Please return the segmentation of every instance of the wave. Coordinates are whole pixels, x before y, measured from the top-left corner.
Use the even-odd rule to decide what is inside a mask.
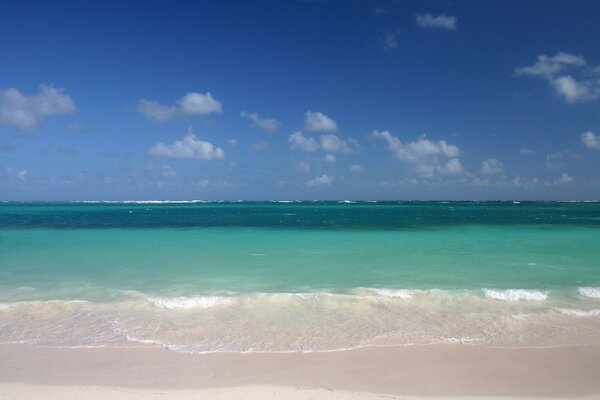
[[[584,317],[591,317],[600,316],[600,309],[584,310],[575,309],[571,309],[557,308],[556,310],[563,314],[571,316]]]
[[[579,294],[585,297],[592,298],[600,298],[600,287],[579,287],[578,290]]]
[[[364,288],[363,290],[367,292],[371,292],[372,294],[384,297],[396,298],[405,299],[409,299],[413,297],[414,291],[407,289],[400,289],[378,288]]]
[[[89,200],[87,201],[76,201],[75,203],[101,204],[185,204],[204,203],[207,201],[201,200],[125,200],[121,201],[101,200]]]
[[[514,301],[545,301],[548,297],[548,292],[541,291],[537,290],[515,289],[504,289],[506,290],[490,289],[484,288],[483,291],[486,297],[496,300],[516,302]]]
[[[178,297],[147,297],[148,302],[149,301],[159,308],[172,309],[205,309],[227,304],[231,302],[230,298],[219,296],[194,296],[190,297],[180,296]]]

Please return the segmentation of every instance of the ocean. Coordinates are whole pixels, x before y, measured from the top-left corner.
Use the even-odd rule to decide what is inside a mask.
[[[406,202],[302,201],[258,202],[134,201],[130,202],[0,203],[0,343],[25,343],[37,346],[83,347],[155,345],[182,352],[244,352],[333,351],[369,346],[451,343],[513,347],[534,347],[600,344],[600,202]]]

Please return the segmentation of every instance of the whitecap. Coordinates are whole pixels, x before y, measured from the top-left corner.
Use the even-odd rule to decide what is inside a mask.
[[[412,291],[405,289],[401,289],[379,288],[369,288],[367,290],[379,296],[405,299],[409,299],[413,297]]]
[[[519,301],[523,300],[530,301],[542,301],[546,300],[548,296],[548,292],[544,292],[536,290],[514,289],[499,290],[497,289],[484,289],[483,290],[486,297],[496,300],[507,301]]]
[[[231,301],[229,298],[218,296],[194,296],[190,297],[180,296],[178,297],[160,297],[148,298],[149,301],[159,308],[174,309],[205,309],[227,304]]]
[[[579,287],[578,290],[580,295],[591,298],[600,298],[600,287]]]

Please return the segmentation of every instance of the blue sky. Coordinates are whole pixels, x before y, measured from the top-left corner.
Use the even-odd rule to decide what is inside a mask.
[[[14,2],[4,5],[0,17],[0,200],[249,199],[596,199],[600,198],[600,51],[599,3],[595,1],[562,2],[554,1],[331,1],[115,2]]]

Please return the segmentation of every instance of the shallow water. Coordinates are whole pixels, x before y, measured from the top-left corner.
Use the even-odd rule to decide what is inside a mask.
[[[0,341],[63,346],[122,345],[141,342],[152,343],[181,351],[329,351],[370,345],[454,342],[506,346],[545,346],[600,343],[600,203],[504,202],[313,202],[162,203],[135,202],[124,203],[0,203]]]

